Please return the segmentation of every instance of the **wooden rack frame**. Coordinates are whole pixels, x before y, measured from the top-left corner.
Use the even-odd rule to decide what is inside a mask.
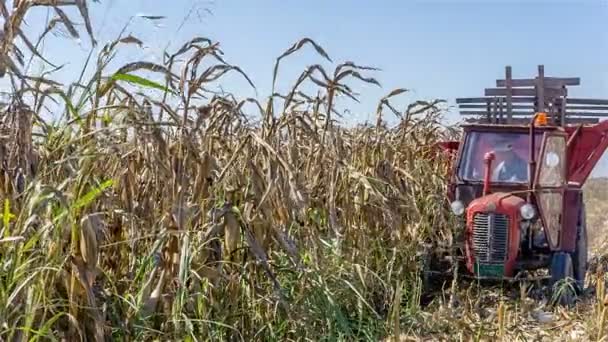
[[[457,98],[457,102],[461,115],[473,117],[465,120],[471,122],[501,124],[527,124],[534,114],[538,112],[545,112],[552,124],[562,126],[570,124],[589,124],[598,123],[600,119],[608,117],[608,100],[580,98],[568,98],[567,86],[580,86],[580,78],[567,78],[545,77],[543,65],[538,65],[538,76],[533,79],[513,79],[511,66],[507,66],[505,70],[505,79],[496,80],[496,88],[485,88],[484,97],[474,98]]]

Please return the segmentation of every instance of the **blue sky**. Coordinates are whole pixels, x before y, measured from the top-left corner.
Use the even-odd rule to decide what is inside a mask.
[[[491,87],[495,79],[503,76],[505,64],[513,67],[514,77],[529,77],[535,74],[537,65],[544,64],[548,76],[580,76],[583,84],[570,91],[571,96],[599,97],[608,98],[608,0],[490,0],[348,1],[208,0],[103,0],[90,5],[93,23],[101,44],[114,38],[135,14],[162,15],[168,18],[154,23],[140,18],[131,20],[127,31],[147,43],[145,49],[131,48],[122,53],[124,60],[151,59],[159,58],[167,45],[171,51],[193,36],[205,36],[220,42],[227,61],[242,67],[255,83],[261,100],[270,91],[274,59],[301,37],[310,37],[324,47],[334,62],[351,61],[383,69],[371,75],[380,81],[383,88],[350,82],[360,94],[361,104],[345,104],[353,114],[344,120],[353,121],[372,119],[378,99],[394,88],[403,87],[413,90],[398,103],[403,106],[410,100],[444,98],[451,106],[456,97],[481,95],[484,87]],[[63,38],[49,39],[45,45],[45,53],[56,63],[70,63],[59,76],[66,81],[74,78],[88,53],[89,43],[84,34],[81,43]],[[282,64],[279,86],[288,87],[307,64],[320,62],[331,70],[331,65],[308,51]],[[239,77],[229,77],[221,86],[244,96],[257,96]],[[44,28],[45,9],[26,18],[32,31]],[[458,117],[454,114],[449,114],[450,122]]]

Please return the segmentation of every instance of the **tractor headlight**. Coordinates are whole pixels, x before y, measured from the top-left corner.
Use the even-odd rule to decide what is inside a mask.
[[[535,207],[528,203],[526,203],[520,207],[520,214],[524,220],[530,220],[535,217],[536,213]]]
[[[465,211],[465,207],[462,201],[458,200],[456,200],[450,204],[451,208],[452,211],[454,215],[459,216],[463,215]]]

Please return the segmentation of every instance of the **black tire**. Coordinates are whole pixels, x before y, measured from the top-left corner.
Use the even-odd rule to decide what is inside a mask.
[[[423,293],[427,291],[430,287],[431,283],[431,276],[430,274],[432,262],[432,257],[433,257],[431,252],[427,251],[428,252],[425,252],[422,258],[422,264],[423,262],[422,269],[420,277],[421,275],[421,282]]]
[[[576,246],[575,250],[572,254],[573,268],[574,279],[576,280],[576,286],[578,294],[582,293],[585,287],[585,283],[588,259],[588,249],[586,223],[586,216],[585,207],[581,197],[581,203],[579,211],[577,229]]]
[[[431,275],[433,260],[433,253],[430,251],[425,251],[422,257],[422,268],[420,271],[420,279],[421,283],[420,296],[420,303],[421,307],[427,306],[433,299],[433,280]]]
[[[561,252],[553,253],[551,265],[551,277],[552,303],[564,306],[569,306],[573,304],[576,294],[576,287],[574,279],[574,274],[572,258],[570,253]]]

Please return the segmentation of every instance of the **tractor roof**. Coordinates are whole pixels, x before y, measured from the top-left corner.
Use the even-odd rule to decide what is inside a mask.
[[[460,125],[465,131],[471,131],[475,130],[484,131],[490,131],[513,132],[517,132],[528,133],[530,128],[529,125],[517,124],[495,124],[473,123],[464,123]],[[544,126],[535,126],[535,131],[551,131],[560,129],[560,126],[546,125]]]

